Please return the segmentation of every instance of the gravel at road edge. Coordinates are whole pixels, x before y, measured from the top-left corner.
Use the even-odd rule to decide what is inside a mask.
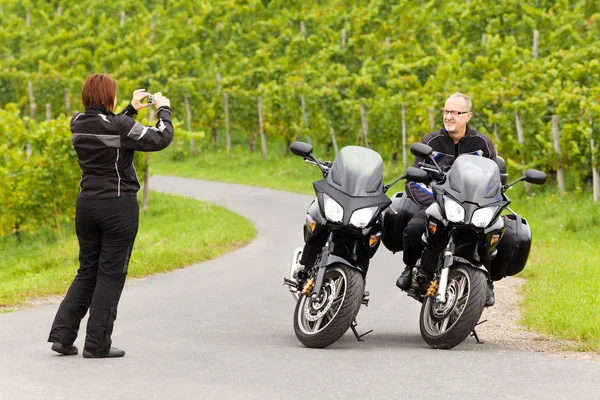
[[[488,320],[476,328],[480,340],[522,350],[540,352],[559,357],[600,362],[600,352],[579,352],[570,350],[577,347],[577,343],[568,340],[552,338],[541,334],[530,331],[518,324],[521,316],[519,305],[522,299],[520,289],[525,280],[517,277],[509,277],[494,283],[495,305],[484,310],[481,320]]]

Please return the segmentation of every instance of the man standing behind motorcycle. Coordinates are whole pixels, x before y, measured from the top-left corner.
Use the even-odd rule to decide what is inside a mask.
[[[421,139],[421,143],[426,144],[432,148],[434,159],[444,170],[448,170],[459,155],[466,154],[478,155],[489,158],[495,161],[497,154],[493,143],[489,137],[482,133],[471,128],[468,124],[472,116],[472,103],[469,97],[461,93],[453,93],[446,101],[442,113],[444,128],[428,134]],[[425,248],[421,238],[426,229],[425,210],[434,200],[431,188],[425,184],[412,182],[406,182],[406,193],[420,208],[406,226],[403,237],[403,260],[406,267],[395,284],[401,289],[406,290],[411,288],[412,270]],[[486,299],[486,307],[493,306],[495,301],[492,281],[488,279],[488,291]],[[413,166],[418,168],[418,163],[426,160],[416,157]]]

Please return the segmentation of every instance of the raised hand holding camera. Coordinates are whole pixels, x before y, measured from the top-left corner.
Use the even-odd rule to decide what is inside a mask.
[[[149,107],[152,103],[148,102],[142,103],[142,99],[143,100],[152,96],[151,94],[145,91],[145,89],[138,89],[133,92],[133,94],[131,102],[132,106],[138,111],[143,108]]]
[[[152,96],[156,109],[161,108],[159,107],[165,106],[170,107],[170,101],[167,97],[163,96],[161,92],[157,92]]]
[[[133,96],[131,103],[135,109],[139,111],[140,109],[148,107],[153,104],[155,105],[156,109],[160,108],[161,106],[165,106],[170,107],[170,101],[167,97],[163,96],[161,92],[159,92],[152,94],[148,92],[144,89],[138,89],[134,91]],[[145,99],[145,102],[141,102]]]

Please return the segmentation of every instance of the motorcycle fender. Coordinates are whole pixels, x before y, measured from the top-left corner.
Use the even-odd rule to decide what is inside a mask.
[[[351,264],[350,262],[341,257],[331,254],[325,259],[322,259],[319,263],[318,267],[321,268],[325,268],[335,263],[340,263],[345,265],[351,268],[364,272],[359,266]]]
[[[364,271],[359,267],[352,264],[346,260],[340,257],[335,255],[329,254],[325,259],[321,259],[318,265],[318,270],[315,284],[313,287],[311,294],[316,294],[320,293],[323,282],[326,269],[330,266],[336,263],[340,263],[364,273]]]
[[[456,256],[453,256],[454,262],[455,263],[460,263],[465,264],[475,269],[478,269],[482,271],[487,275],[489,275],[489,271],[482,265],[476,265],[464,258]]]

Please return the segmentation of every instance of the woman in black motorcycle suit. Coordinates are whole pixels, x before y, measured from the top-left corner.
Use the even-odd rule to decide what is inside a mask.
[[[158,121],[155,127],[139,125],[133,118],[140,109],[152,105],[141,101],[151,95],[142,89],[134,91],[131,103],[119,114],[113,113],[117,100],[117,84],[112,78],[104,74],[94,74],[87,78],[82,91],[82,102],[86,111],[76,114],[71,121],[72,143],[76,151],[82,174],[80,185],[81,189],[77,201],[75,223],[79,246],[79,269],[55,317],[48,340],[53,343],[52,350],[65,355],[75,355],[79,351],[74,344],[81,320],[90,309],[83,354],[87,358],[123,357],[125,352],[112,346],[111,336],[134,242],[138,229],[139,211],[137,196],[140,186],[133,163],[134,151],[157,151],[166,148],[173,138],[174,130],[171,120],[170,100],[159,93],[152,95]]]

